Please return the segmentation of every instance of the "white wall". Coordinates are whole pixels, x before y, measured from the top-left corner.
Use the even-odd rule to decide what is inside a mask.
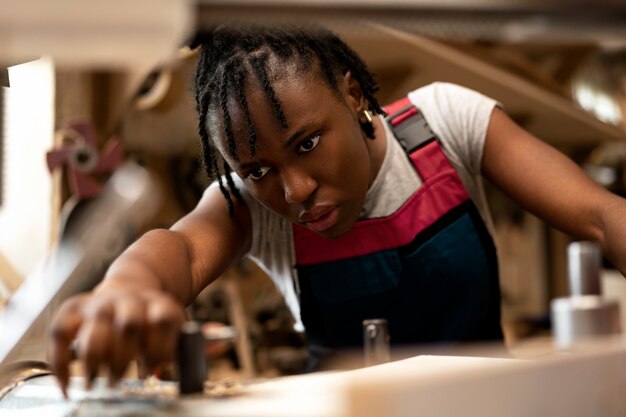
[[[54,124],[54,73],[52,61],[46,58],[9,68],[10,88],[5,89],[4,197],[0,212],[0,252],[17,272],[26,277],[43,258],[49,246],[52,214],[52,180],[45,163],[45,153],[53,146]]]

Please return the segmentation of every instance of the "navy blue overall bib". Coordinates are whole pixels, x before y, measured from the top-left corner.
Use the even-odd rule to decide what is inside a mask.
[[[500,323],[500,296],[496,253],[493,241],[457,173],[447,160],[437,139],[418,110],[405,98],[387,107],[388,122],[424,183],[396,212],[387,217],[358,221],[348,233],[336,239],[326,239],[302,227],[294,225],[294,239],[300,290],[301,314],[309,346],[330,348],[361,347],[363,343],[362,320],[374,318],[385,318],[388,322],[391,345],[469,341],[503,340]]]

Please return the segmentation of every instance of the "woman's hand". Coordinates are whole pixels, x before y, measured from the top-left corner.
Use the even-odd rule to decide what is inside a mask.
[[[65,395],[69,378],[69,364],[73,358],[69,350],[74,346],[77,358],[83,361],[89,384],[102,366],[108,368],[111,384],[122,377],[130,361],[137,359],[141,376],[154,371],[157,366],[173,360],[181,325],[185,320],[184,306],[192,302],[198,293],[218,277],[248,250],[251,239],[251,223],[250,214],[245,204],[236,204],[233,218],[229,217],[225,201],[218,187],[210,187],[194,210],[173,225],[170,230],[156,229],[148,232],[129,247],[110,266],[101,284],[92,292],[75,296],[65,301],[56,314],[50,329],[49,359]]]
[[[132,360],[138,360],[141,377],[153,372],[160,365],[170,363],[174,358],[180,326],[185,320],[185,313],[182,305],[170,295],[158,290],[121,287],[102,287],[91,293],[77,295],[65,301],[54,317],[50,330],[49,360],[61,386],[64,396],[67,396],[67,387],[69,379],[69,365],[72,359],[71,347],[75,348],[76,358],[83,362],[89,387],[101,367],[109,368],[109,381],[112,385],[121,378]]]

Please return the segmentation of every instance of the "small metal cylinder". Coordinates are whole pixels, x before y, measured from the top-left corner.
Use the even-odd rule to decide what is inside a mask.
[[[551,311],[554,340],[556,345],[562,348],[571,346],[582,341],[586,341],[595,337],[619,334],[621,330],[619,307],[617,301],[610,301],[595,295],[578,296],[554,299],[551,304]]]
[[[207,366],[204,352],[205,340],[200,323],[191,321],[183,324],[180,331],[178,352],[179,392],[183,394],[201,393],[204,389],[204,385],[207,375]]]
[[[597,243],[589,241],[573,242],[568,247],[568,271],[570,295],[574,296],[583,295],[597,295],[601,294],[600,282],[601,252]]]
[[[370,319],[363,321],[364,354],[365,366],[369,366],[384,363],[390,361],[390,346],[387,322],[385,319]]]

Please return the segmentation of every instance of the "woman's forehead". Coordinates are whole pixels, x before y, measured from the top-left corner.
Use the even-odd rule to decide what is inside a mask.
[[[245,105],[252,121],[255,126],[281,128],[280,118],[278,114],[278,109],[274,108],[271,95],[273,94],[287,120],[287,124],[290,124],[290,117],[294,117],[295,110],[308,99],[319,94],[323,89],[326,94],[329,89],[328,85],[318,77],[311,73],[285,72],[283,76],[271,83],[271,91],[256,79],[246,84],[243,96],[236,94],[229,94],[227,109],[231,120],[234,133],[247,133],[248,127]],[[223,130],[224,117],[220,110],[217,115],[221,122],[219,127]],[[317,103],[318,107],[324,103]],[[241,102],[245,99],[245,104]],[[314,107],[309,109],[313,111]]]
[[[275,71],[270,84],[272,92],[259,80],[253,74],[249,74],[244,91],[232,91],[227,96],[227,119],[229,120],[238,155],[248,156],[250,152],[249,141],[252,133],[256,150],[262,150],[265,141],[277,139],[285,134],[286,128],[281,124],[279,115],[273,106],[270,95],[274,94],[287,121],[287,126],[292,126],[299,123],[301,118],[328,104],[328,100],[338,100],[338,96],[331,88],[329,84],[317,70],[305,70],[291,66],[279,71]],[[218,100],[209,111],[207,122],[211,136],[222,155],[228,158],[229,147],[227,142],[225,129],[227,121],[224,117],[221,102]],[[248,110],[246,116],[245,106]]]

